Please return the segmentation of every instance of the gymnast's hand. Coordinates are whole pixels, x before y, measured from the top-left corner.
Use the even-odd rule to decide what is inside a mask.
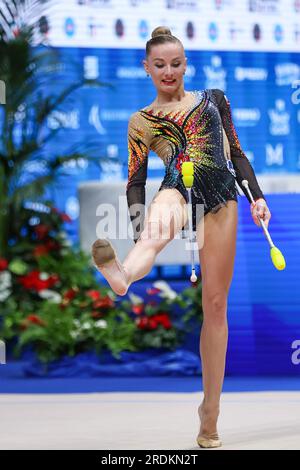
[[[267,228],[271,217],[271,213],[268,207],[266,201],[262,198],[260,198],[255,201],[255,203],[251,202],[251,214],[255,224],[260,227],[260,225],[261,225],[259,220],[260,218],[264,221]]]

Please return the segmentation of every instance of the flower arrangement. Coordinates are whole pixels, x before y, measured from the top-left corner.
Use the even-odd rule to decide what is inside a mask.
[[[180,345],[189,329],[192,320],[196,320],[200,325],[201,315],[201,284],[186,289],[178,295],[165,281],[157,281],[146,291],[144,299],[131,292],[125,300],[115,295],[111,289],[100,284],[95,275],[96,271],[93,267],[90,258],[79,249],[70,245],[63,229],[64,224],[72,222],[67,216],[48,203],[23,207],[19,216],[22,221],[22,229],[10,242],[7,258],[0,258],[0,338],[6,341],[13,353],[18,356],[27,348],[33,350],[41,362],[47,363],[66,355],[73,356],[78,353],[93,350],[100,354],[104,351],[110,351],[117,359],[121,351],[139,351],[149,348],[164,348],[171,350]]]

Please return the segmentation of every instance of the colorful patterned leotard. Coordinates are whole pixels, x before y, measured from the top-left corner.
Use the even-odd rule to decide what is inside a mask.
[[[252,166],[241,148],[233,123],[229,103],[223,91],[216,89],[207,89],[202,91],[188,91],[179,103],[172,102],[161,105],[151,105],[140,110],[131,116],[128,127],[128,149],[129,153],[128,168],[128,181],[126,193],[131,220],[135,219],[136,214],[131,210],[134,204],[145,204],[145,184],[147,177],[148,154],[151,148],[165,163],[165,175],[159,190],[166,188],[177,188],[188,202],[188,194],[182,180],[181,165],[183,161],[194,161],[194,184],[192,190],[192,204],[204,204],[204,214],[215,212],[225,205],[228,200],[237,200],[236,180],[250,201],[249,197],[241,182],[244,178],[248,180],[249,186],[255,200],[264,197],[256,179]],[[136,243],[143,224],[144,214],[141,216],[141,226],[134,227],[134,239]],[[197,222],[193,219],[194,229]]]

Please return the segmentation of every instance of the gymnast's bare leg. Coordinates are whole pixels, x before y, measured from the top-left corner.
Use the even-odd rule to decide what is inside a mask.
[[[187,206],[184,198],[180,192],[174,188],[163,189],[158,192],[150,205],[145,218],[144,227],[140,237],[121,264],[108,240],[97,240],[93,245],[92,251],[94,262],[98,269],[106,279],[116,294],[121,295],[125,295],[128,289],[131,284],[147,275],[151,270],[157,255],[176,235],[186,223],[187,219]]]
[[[228,337],[227,312],[227,298],[233,274],[236,243],[237,215],[237,201],[228,201],[228,207],[223,206],[216,214],[208,213],[204,218],[204,243],[199,252],[202,280],[202,295],[203,321],[200,338],[200,352],[202,367],[202,376],[204,395],[204,399],[198,410],[201,423],[199,436],[211,437],[217,441],[219,438],[217,432],[217,421],[219,413],[221,392],[223,384]]]

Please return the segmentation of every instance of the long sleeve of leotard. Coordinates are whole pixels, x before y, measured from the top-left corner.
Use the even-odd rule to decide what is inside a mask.
[[[136,243],[143,229],[145,214],[145,185],[147,177],[148,157],[151,139],[151,135],[140,113],[136,112],[130,118],[128,126],[128,181],[126,189],[127,202],[134,235],[134,242]]]
[[[248,180],[250,190],[255,201],[260,198],[265,198],[259,186],[252,166],[242,149],[233,122],[231,112],[230,104],[223,91],[215,88],[212,92],[216,100],[222,121],[225,132],[229,141],[231,158],[236,175],[236,177],[238,184],[241,188],[250,202],[251,202],[250,198],[246,190],[241,184],[244,179]]]

